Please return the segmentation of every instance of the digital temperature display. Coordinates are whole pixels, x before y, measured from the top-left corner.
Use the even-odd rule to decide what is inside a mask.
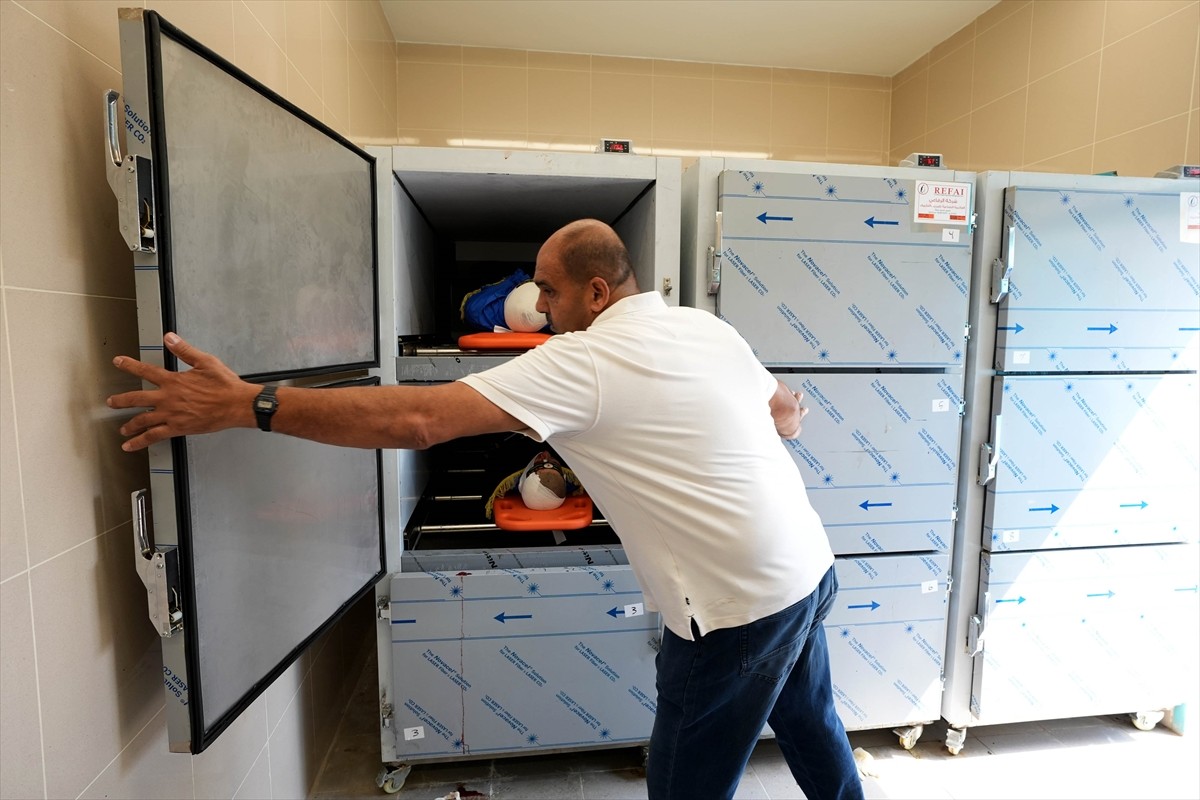
[[[1182,177],[1189,178],[1195,178],[1200,177],[1200,165],[1184,165],[1182,169]]]
[[[917,159],[917,166],[922,167],[933,167],[937,168],[941,167],[942,158],[940,154],[918,154]]]
[[[632,144],[630,140],[618,139],[602,139],[601,151],[607,153],[618,153],[627,154],[632,152]]]

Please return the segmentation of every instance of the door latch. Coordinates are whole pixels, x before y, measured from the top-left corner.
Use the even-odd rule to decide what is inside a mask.
[[[1000,455],[1000,436],[1002,415],[996,415],[993,420],[992,431],[992,442],[980,444],[980,449],[977,482],[979,486],[985,486],[995,478],[997,465]]]
[[[722,260],[723,214],[720,210],[715,215],[715,231],[714,244],[708,247],[709,269],[709,277],[707,293],[709,297],[717,294],[720,288],[721,280]]]
[[[156,252],[156,219],[153,186],[152,161],[142,156],[122,155],[118,135],[117,106],[120,95],[115,89],[105,92],[105,120],[107,155],[106,164],[108,182],[118,202],[118,220],[121,234],[131,251]],[[146,136],[140,127],[129,126],[141,136]],[[126,108],[127,121],[132,112]]]
[[[180,604],[178,550],[176,546],[155,547],[150,544],[148,532],[149,526],[145,488],[132,493],[135,563],[138,574],[146,588],[148,597],[149,617],[161,637],[168,638],[183,628],[183,615]]]

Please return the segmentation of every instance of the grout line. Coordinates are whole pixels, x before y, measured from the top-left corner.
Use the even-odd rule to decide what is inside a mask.
[[[1030,79],[1033,47],[1033,14],[1031,9],[1030,18],[1030,26],[1028,36],[1028,41],[1025,82],[1023,87],[1025,91],[1025,100],[1023,110],[1023,122],[1020,155],[1016,163],[1025,165],[1025,155],[1029,124],[1029,101],[1030,95],[1029,88],[1032,83]]]
[[[243,787],[250,776],[254,771],[254,767],[262,758],[265,751],[267,751],[268,745],[265,740],[263,745],[246,774],[241,781],[232,794],[232,797],[236,797]],[[195,798],[195,791],[193,795]]]
[[[121,75],[121,69],[120,65],[114,66],[110,64],[101,57],[70,37],[70,36],[56,28],[48,22],[29,9],[22,5],[20,0],[10,0],[15,7],[19,8],[27,13],[40,23],[86,53],[94,58],[107,68],[115,72],[119,78]]]

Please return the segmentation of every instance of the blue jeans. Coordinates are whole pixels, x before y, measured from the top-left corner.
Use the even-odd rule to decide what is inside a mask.
[[[846,734],[834,708],[827,648],[822,622],[831,610],[838,587],[832,567],[813,593],[793,606],[742,627],[716,630],[689,642],[667,630],[657,660],[657,711],[649,747],[647,773],[650,800],[715,800],[732,798],[765,723],[769,723],[794,778],[809,800],[861,799],[864,793]]]

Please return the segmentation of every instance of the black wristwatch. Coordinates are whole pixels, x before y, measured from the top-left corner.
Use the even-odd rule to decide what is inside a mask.
[[[253,402],[253,408],[258,428],[263,431],[271,432],[271,420],[278,407],[278,403],[275,386],[268,385],[263,387],[260,393]]]

